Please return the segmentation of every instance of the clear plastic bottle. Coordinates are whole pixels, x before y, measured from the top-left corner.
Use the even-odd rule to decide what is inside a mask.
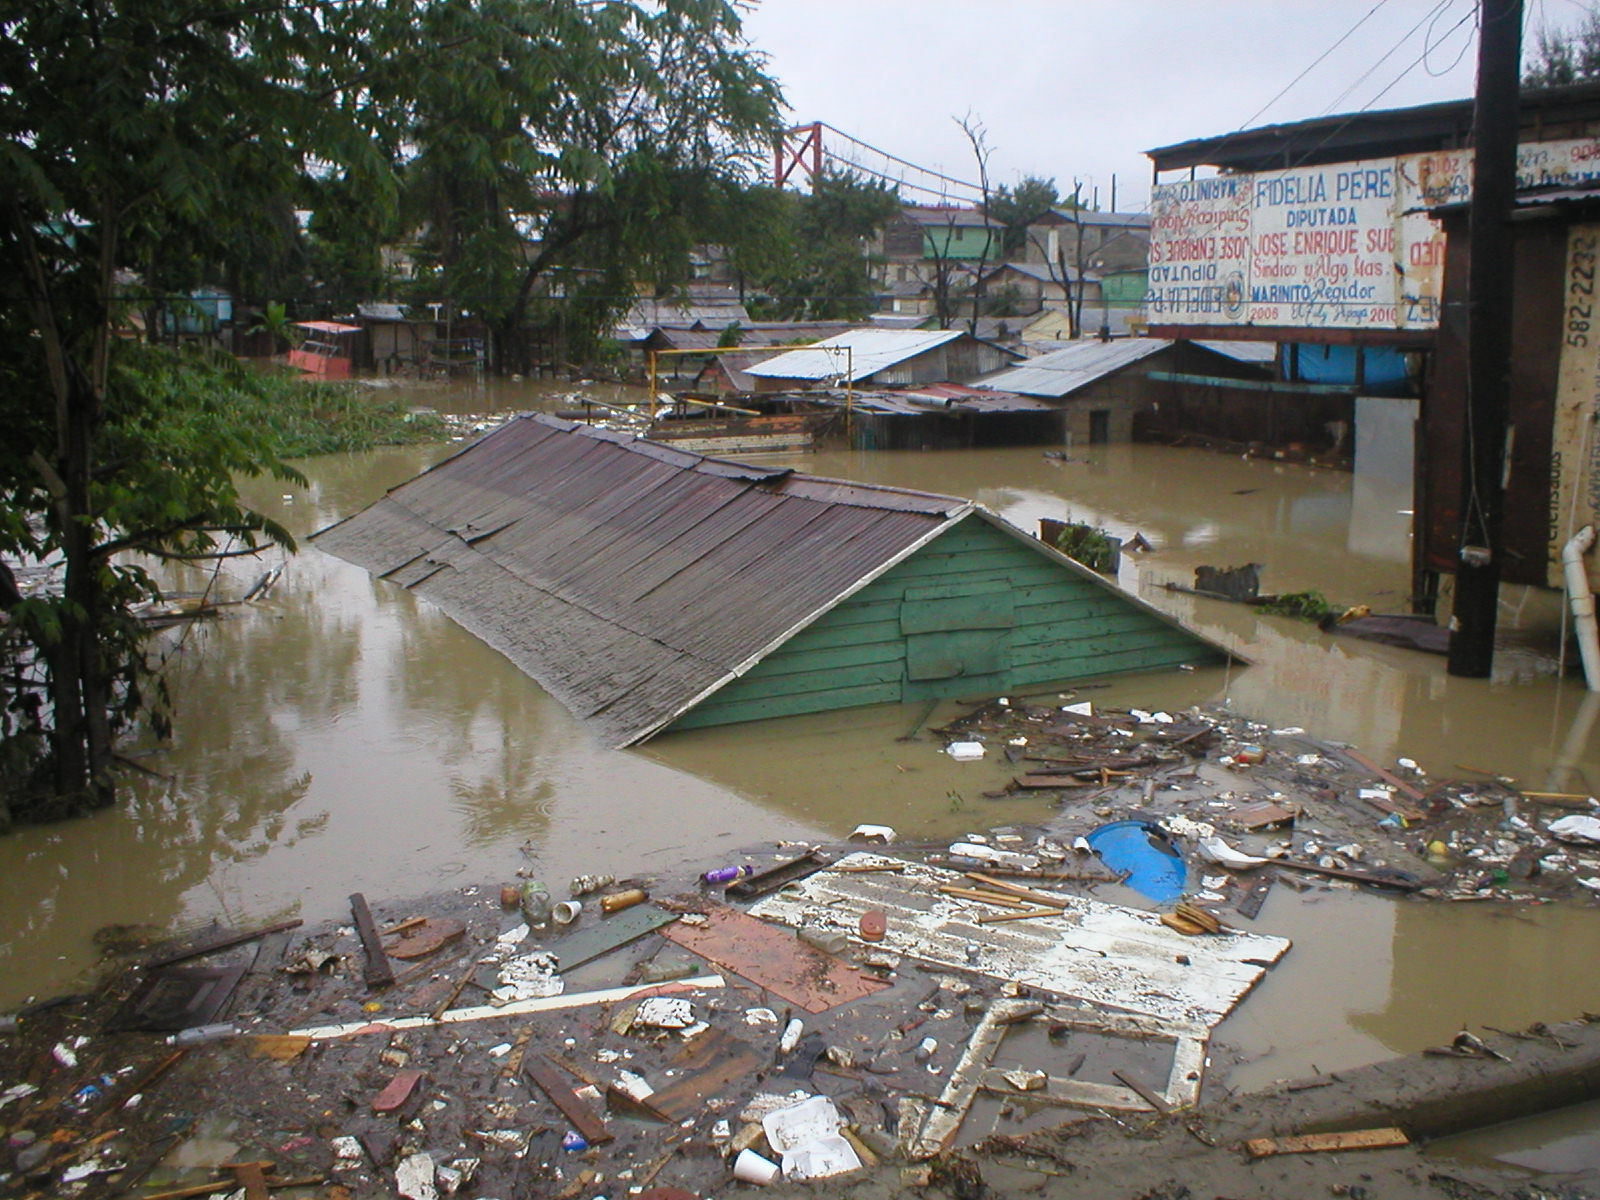
[[[186,1047],[214,1041],[226,1040],[237,1036],[239,1032],[237,1025],[230,1023],[217,1023],[187,1028],[167,1037],[166,1043],[173,1046]]]

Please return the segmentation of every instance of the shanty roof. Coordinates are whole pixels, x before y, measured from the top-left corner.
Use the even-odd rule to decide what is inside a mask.
[[[626,340],[640,340],[658,327],[723,329],[734,323],[749,325],[751,318],[741,303],[691,299],[687,302],[670,299],[639,299],[613,330],[616,337]]]
[[[1245,363],[1270,365],[1276,362],[1278,343],[1267,341],[1194,340],[1193,344],[1214,353]]]
[[[860,381],[963,336],[960,330],[912,330],[856,329],[825,339],[812,346],[779,355],[747,369],[750,375],[765,378],[805,380],[844,379],[847,370],[852,381]]]
[[[942,227],[951,226],[974,227],[989,226],[999,228],[1002,223],[992,218],[985,217],[978,209],[960,206],[931,206],[907,205],[902,208],[903,216],[921,226]]]
[[[1170,340],[1149,338],[1129,338],[1106,341],[1085,338],[978,382],[975,386],[1039,397],[1060,399],[1081,388],[1172,345]]]
[[[361,332],[360,326],[331,321],[312,320],[292,322],[295,327],[307,329],[326,334],[340,334]]]
[[[361,318],[380,321],[402,322],[408,320],[403,304],[389,302],[364,302],[357,305],[357,313]]]
[[[960,498],[832,480],[710,458],[538,413],[514,420],[345,521],[314,535],[319,547],[419,593],[494,646],[618,746],[642,740],[751,667],[804,627],[976,507]]]
[[[1209,165],[1233,171],[1262,171],[1461,147],[1470,144],[1473,100],[1464,99],[1402,108],[1332,115],[1199,138],[1146,151],[1158,171]],[[1519,124],[1529,142],[1554,136],[1546,130],[1562,123],[1588,122],[1600,118],[1600,82],[1590,81],[1550,88],[1522,90],[1519,97]]]
[[[1044,283],[1058,284],[1060,277],[1059,268],[1053,264],[1030,262],[1007,262],[994,265],[988,272],[985,278],[991,278],[1003,272],[1010,271]],[[1080,273],[1075,267],[1067,266],[1068,279],[1075,281],[1080,278],[1098,282],[1100,276],[1095,273]]]
[[[864,411],[898,415],[925,415],[931,412],[977,413],[1055,412],[1054,406],[1032,397],[951,383],[940,383],[915,388],[876,392],[856,392],[849,401],[855,408]],[[847,403],[842,394],[822,398],[836,404]]]

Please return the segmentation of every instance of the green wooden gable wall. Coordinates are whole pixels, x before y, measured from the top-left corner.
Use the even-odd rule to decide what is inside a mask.
[[[972,513],[776,649],[758,664],[684,714],[669,728],[684,729],[878,703],[1002,694],[1031,686],[1109,674],[1224,660],[1223,652],[1115,590],[1024,544]]]

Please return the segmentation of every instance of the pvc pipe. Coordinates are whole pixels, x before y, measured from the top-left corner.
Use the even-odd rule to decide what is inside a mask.
[[[1582,557],[1595,542],[1595,528],[1587,524],[1564,545],[1562,552],[1566,590],[1582,661],[1587,686],[1590,691],[1600,692],[1600,634],[1597,630],[1594,597],[1589,585],[1587,569]]]

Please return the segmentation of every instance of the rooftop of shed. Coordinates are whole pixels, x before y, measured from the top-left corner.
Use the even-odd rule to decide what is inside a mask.
[[[1071,342],[1061,348],[978,382],[975,386],[1039,397],[1059,399],[1172,345],[1170,340],[1150,338],[1124,338],[1107,341],[1085,339]]]
[[[812,346],[776,356],[748,369],[749,375],[766,378],[808,380],[843,379],[847,376],[857,382],[966,335],[960,330],[935,330],[855,329],[825,339]]]

